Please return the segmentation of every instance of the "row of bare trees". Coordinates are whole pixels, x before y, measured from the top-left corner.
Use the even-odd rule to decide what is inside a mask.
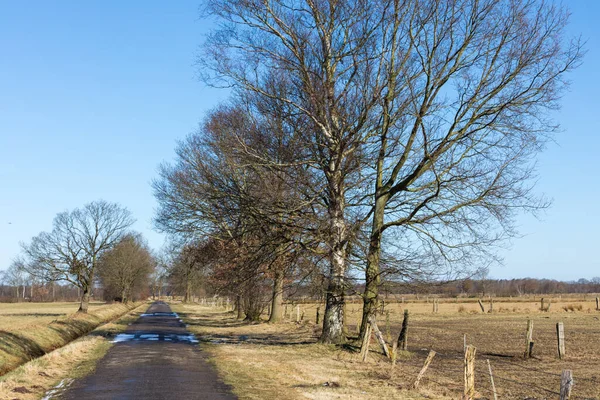
[[[67,283],[77,288],[80,295],[80,312],[87,312],[90,298],[93,294],[96,282],[100,283],[105,299],[125,302],[135,298],[147,297],[150,291],[150,276],[156,267],[156,260],[141,235],[129,230],[134,221],[130,212],[120,205],[100,200],[89,203],[81,208],[59,213],[54,219],[51,231],[41,233],[22,245],[21,255],[14,260],[8,271],[12,275],[26,274],[39,282],[54,285],[58,282]]]
[[[211,112],[199,130],[178,145],[176,163],[163,166],[153,188],[159,205],[156,227],[195,247],[205,259],[196,261],[198,268],[217,281],[213,284],[246,302],[266,284],[272,286],[272,319],[277,321],[282,290],[306,279],[325,282],[326,305],[321,342],[343,343],[344,296],[353,278],[364,281],[363,324],[377,309],[381,280],[453,280],[496,261],[495,245],[515,234],[513,216],[520,210],[535,212],[549,204],[532,192],[535,175],[535,157],[558,126],[550,118],[566,85],[566,74],[579,64],[583,53],[580,41],[564,38],[569,12],[555,2],[495,0],[260,0],[215,0],[206,3],[203,14],[217,23],[204,44],[200,62],[202,77],[210,85],[231,87],[232,98]]]

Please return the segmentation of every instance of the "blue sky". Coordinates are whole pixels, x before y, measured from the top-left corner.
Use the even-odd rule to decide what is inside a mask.
[[[147,237],[152,247],[160,249],[164,237],[152,231],[151,222],[155,203],[149,183],[156,174],[158,163],[173,159],[175,142],[194,130],[204,113],[228,95],[223,91],[206,88],[196,78],[195,59],[202,36],[209,27],[198,16],[199,1],[25,1],[0,1],[0,269],[6,268],[19,251],[19,241],[26,241],[41,231],[50,229],[55,214],[100,198],[127,206],[138,220],[134,228]],[[491,276],[502,278],[533,276],[569,280],[600,275],[600,262],[596,254],[600,212],[595,208],[600,191],[599,134],[600,106],[597,94],[600,90],[600,27],[596,19],[600,12],[600,2],[592,0],[568,1],[573,14],[569,31],[588,39],[588,52],[583,65],[571,77],[573,84],[563,101],[563,109],[555,116],[564,130],[540,157],[538,191],[555,200],[540,221],[528,216],[519,216],[518,223],[523,237],[513,240],[511,247],[503,252],[505,266],[491,270]]]

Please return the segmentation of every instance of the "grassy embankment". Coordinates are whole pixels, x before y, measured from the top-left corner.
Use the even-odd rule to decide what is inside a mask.
[[[0,376],[10,371],[24,363],[42,356],[90,332],[99,326],[120,317],[142,303],[138,303],[126,305],[120,304],[103,305],[93,304],[88,314],[76,313],[77,307],[76,303],[18,303],[16,304],[0,304]]]
[[[493,313],[482,313],[477,303],[468,302],[440,301],[438,314],[432,314],[432,303],[388,304],[389,325],[384,314],[377,323],[389,342],[393,341],[399,332],[404,308],[411,311],[408,352],[403,352],[393,373],[389,361],[383,357],[374,340],[368,362],[360,363],[357,345],[351,341],[347,346],[338,347],[315,344],[321,327],[314,324],[317,304],[303,304],[304,320],[300,323],[289,321],[279,325],[241,323],[225,310],[194,305],[174,304],[173,308],[189,325],[189,330],[199,335],[202,348],[208,352],[225,382],[231,385],[241,399],[352,399],[433,398],[438,399],[461,398],[463,386],[463,338],[466,333],[468,343],[477,347],[476,375],[477,397],[491,397],[486,358],[491,362],[499,397],[511,399],[532,397],[545,398],[558,391],[561,370],[572,369],[576,383],[572,395],[587,398],[600,398],[600,378],[596,375],[600,367],[600,316],[591,300],[554,299],[550,312],[539,311],[540,302],[504,299],[495,304]],[[527,319],[534,320],[535,359],[523,360]],[[559,320],[565,324],[567,357],[560,361],[556,354],[556,324]],[[430,348],[438,352],[417,391],[411,388]],[[360,316],[360,304],[350,304],[347,308],[348,331],[354,336]],[[294,320],[296,307],[287,307],[292,312]],[[485,303],[486,312],[490,304]]]

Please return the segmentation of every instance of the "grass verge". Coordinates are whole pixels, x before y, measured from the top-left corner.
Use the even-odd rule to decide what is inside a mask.
[[[0,400],[31,400],[41,398],[44,394],[58,385],[68,383],[75,379],[85,376],[94,371],[97,361],[103,357],[112,345],[110,339],[116,334],[125,330],[129,324],[139,318],[139,314],[145,311],[146,304],[137,303],[135,309],[128,308],[128,313],[115,321],[104,324],[86,335],[60,348],[31,361],[0,377]]]
[[[65,317],[60,317],[45,325],[35,325],[22,330],[13,330],[8,326],[0,328],[0,377],[24,363],[42,356],[90,332],[94,329],[125,314],[134,308],[138,307],[140,303],[126,305],[122,304],[115,304],[98,307],[92,312],[87,314],[75,313]]]
[[[398,384],[399,379],[390,379],[390,363],[374,352],[368,364],[359,361],[358,349],[350,345],[343,347],[317,344],[318,329],[313,323],[247,324],[235,320],[232,314],[198,305],[172,304],[172,308],[188,325],[188,329],[197,335],[201,341],[200,347],[207,352],[223,380],[232,387],[235,394],[241,399],[273,400],[278,399],[361,399],[370,400],[393,399],[422,399],[426,391],[419,393],[407,390]],[[396,377],[403,372],[400,367],[396,367]],[[435,398],[448,398],[442,395]]]

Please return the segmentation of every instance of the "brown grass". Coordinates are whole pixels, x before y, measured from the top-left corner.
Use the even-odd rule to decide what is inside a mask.
[[[16,305],[11,303],[9,308],[3,305],[2,310],[9,317],[1,316],[0,335],[0,376],[28,361],[42,356],[88,333],[100,325],[121,316],[140,304],[124,305],[120,304],[104,305],[95,307],[87,314],[73,313],[62,317],[58,310],[64,307],[64,303],[54,308],[55,312],[51,312],[53,308],[44,303],[38,305],[37,310],[35,303],[21,303]],[[71,307],[77,310],[75,303],[71,303]],[[47,317],[52,317],[52,321],[47,321]]]
[[[219,371],[242,399],[311,398],[367,399],[386,398],[461,398],[463,374],[462,368],[463,334],[467,334],[467,342],[477,347],[476,380],[478,397],[491,398],[486,359],[490,359],[500,399],[552,398],[559,389],[559,375],[563,369],[572,369],[576,383],[573,396],[587,398],[600,398],[600,323],[600,313],[593,311],[592,302],[579,301],[573,311],[563,311],[565,304],[554,299],[551,312],[540,312],[538,302],[495,301],[494,313],[483,313],[476,302],[461,303],[440,301],[438,314],[432,314],[432,305],[427,303],[387,304],[393,338],[399,333],[404,307],[412,313],[409,331],[409,352],[402,354],[391,380],[389,362],[382,356],[374,342],[368,363],[358,362],[358,349],[353,342],[343,347],[316,345],[319,327],[313,325],[317,304],[304,304],[305,319],[302,323],[288,322],[278,325],[261,324],[249,325],[238,322],[222,310],[192,305],[174,305],[174,309],[189,323],[189,329],[202,336],[202,346],[211,354]],[[410,389],[430,349],[438,352],[418,391]],[[534,320],[534,359],[523,360],[527,319]],[[565,324],[567,355],[562,361],[557,358],[556,325],[559,320]],[[349,304],[347,308],[347,327],[352,336],[361,317],[360,304]],[[386,319],[384,314],[379,321],[380,328],[385,331]]]
[[[111,336],[124,330],[128,324],[138,318],[140,313],[145,310],[145,304],[115,321],[103,325],[91,333],[41,357],[25,364],[0,378],[0,400],[29,400],[38,399],[61,382],[69,382],[74,379],[87,375],[95,369],[96,362],[104,356],[112,344],[106,336]]]

